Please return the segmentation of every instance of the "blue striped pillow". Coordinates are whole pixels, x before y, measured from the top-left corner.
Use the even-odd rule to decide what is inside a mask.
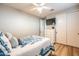
[[[5,56],[5,54],[0,48],[0,56]]]
[[[10,50],[7,44],[7,42],[4,42],[3,38],[4,40],[3,35],[3,33],[1,31],[0,36],[0,42],[3,47],[5,47],[5,48],[9,53],[10,51]]]
[[[0,43],[0,56],[9,56],[10,55],[6,49],[5,50],[5,46],[4,48]]]

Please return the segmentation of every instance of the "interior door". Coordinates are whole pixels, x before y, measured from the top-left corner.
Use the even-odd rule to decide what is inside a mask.
[[[56,15],[56,33],[57,31],[56,36],[56,41],[57,43],[66,44],[66,14],[65,13],[61,13],[61,14]]]
[[[79,47],[79,11],[77,11],[75,12],[69,13],[67,16],[67,44],[72,46]]]
[[[45,28],[45,20],[40,19],[40,36],[44,36]]]

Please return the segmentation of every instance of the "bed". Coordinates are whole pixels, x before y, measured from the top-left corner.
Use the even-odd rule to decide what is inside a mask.
[[[35,40],[38,40],[33,42],[32,42],[23,46],[21,45],[20,44],[17,48],[13,49],[12,50],[10,54],[12,56],[44,56],[48,55],[49,52],[53,50],[54,50],[54,48],[52,44],[51,46],[50,39],[49,38],[41,37],[40,36],[37,38],[36,38],[37,36],[32,37],[37,39]]]

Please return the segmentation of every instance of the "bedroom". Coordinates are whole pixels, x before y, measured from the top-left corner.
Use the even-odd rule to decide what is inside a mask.
[[[7,3],[0,3],[0,55],[3,56],[46,56],[44,55],[51,56],[79,56],[79,37],[78,39],[79,34],[79,32],[78,34],[79,28],[77,27],[79,24],[79,20],[78,22],[79,16],[78,18],[79,12],[79,4],[77,3],[9,3],[11,4]]]

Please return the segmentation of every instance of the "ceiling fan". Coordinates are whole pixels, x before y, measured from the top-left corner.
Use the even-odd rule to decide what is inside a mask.
[[[32,8],[32,12],[34,10],[36,10],[41,14],[43,10],[43,9],[47,9],[50,10],[50,8],[46,6],[45,7],[45,3],[34,3],[32,4],[36,7]]]

